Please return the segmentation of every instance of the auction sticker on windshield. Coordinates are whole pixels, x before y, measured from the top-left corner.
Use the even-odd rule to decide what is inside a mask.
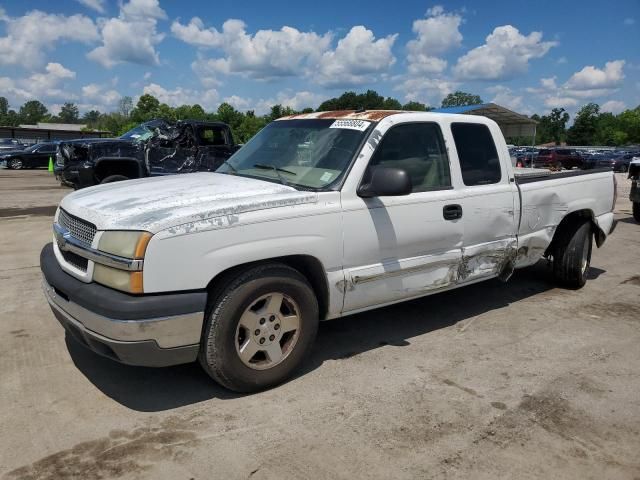
[[[368,128],[371,122],[366,121],[362,120],[352,119],[342,119],[338,120],[335,120],[329,128],[353,129],[352,130],[364,131]]]

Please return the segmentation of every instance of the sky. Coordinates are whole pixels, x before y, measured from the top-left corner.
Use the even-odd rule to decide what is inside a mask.
[[[614,113],[640,105],[640,0],[526,1],[465,1],[443,2],[407,1],[389,2],[350,0],[313,2],[197,0],[41,0],[0,1],[0,92],[16,110],[26,100],[39,99],[55,114],[65,101],[75,102],[83,113],[88,110],[113,111],[122,95],[137,98],[146,92],[173,106],[198,103],[209,112],[225,101],[242,111],[250,109],[262,115],[276,102],[297,109],[312,107],[347,90],[361,92],[371,89],[404,102],[415,100],[436,107],[448,93],[462,89],[526,115],[547,113],[554,107],[563,107],[573,115],[584,103],[593,102]]]

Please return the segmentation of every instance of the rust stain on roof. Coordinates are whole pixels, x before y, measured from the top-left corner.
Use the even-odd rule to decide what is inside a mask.
[[[305,114],[296,114],[280,118],[278,120],[301,119],[356,119],[363,120],[378,121],[388,116],[401,113],[410,113],[399,110],[376,110],[360,111],[358,112],[354,110],[339,110],[335,111],[316,112]]]

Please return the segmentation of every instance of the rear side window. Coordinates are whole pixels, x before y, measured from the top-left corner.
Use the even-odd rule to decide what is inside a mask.
[[[201,144],[206,145],[210,145],[214,146],[225,145],[226,143],[223,131],[218,128],[203,127],[199,129],[199,133]]]
[[[404,169],[410,176],[412,183],[412,192],[421,192],[433,190],[445,189],[451,187],[449,164],[445,146],[439,126],[434,123],[409,123],[395,126],[388,130],[371,160],[370,166],[375,166]]]
[[[492,184],[500,182],[501,178],[501,168],[496,148],[490,132],[486,125],[469,123],[454,123],[451,127],[461,167],[463,181],[465,185],[470,186]]]

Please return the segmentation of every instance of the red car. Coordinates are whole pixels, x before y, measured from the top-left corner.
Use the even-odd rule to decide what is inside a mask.
[[[583,157],[574,149],[566,148],[554,148],[552,149],[543,149],[539,150],[537,157],[533,158],[532,165],[535,168],[540,168],[571,169],[575,167],[583,169],[584,161]]]

